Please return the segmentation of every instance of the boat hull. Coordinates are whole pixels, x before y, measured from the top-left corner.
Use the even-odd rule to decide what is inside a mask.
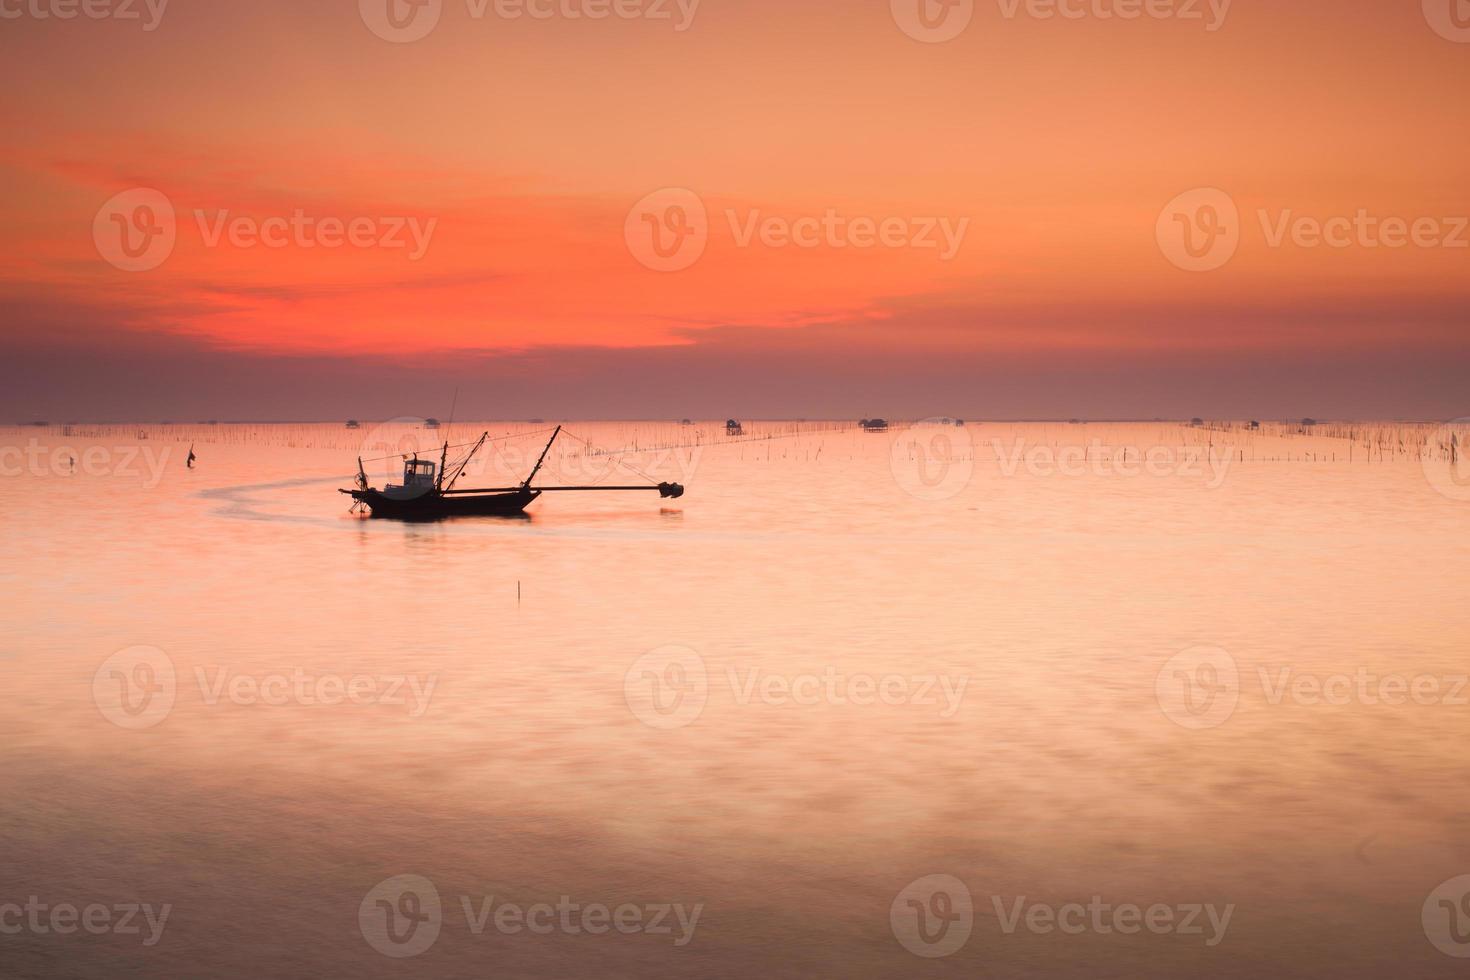
[[[357,501],[366,505],[372,517],[402,520],[435,520],[453,517],[484,516],[514,516],[522,514],[526,507],[541,494],[536,490],[519,490],[507,492],[444,494],[434,491],[413,495],[390,495],[374,489],[346,491]]]

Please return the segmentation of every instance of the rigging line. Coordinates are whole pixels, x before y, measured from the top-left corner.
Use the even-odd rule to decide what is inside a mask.
[[[523,433],[515,433],[487,439],[486,442],[496,442],[542,434],[552,431],[553,426]],[[363,457],[363,462],[374,462],[391,459],[399,459],[414,455],[409,451],[408,453],[393,453],[379,457]],[[475,445],[475,441],[458,444],[451,444],[448,449],[460,449]]]
[[[619,456],[629,453],[642,451],[634,449],[620,451],[617,455],[609,455],[615,465],[625,467],[641,477],[654,483],[659,483],[657,477],[624,460]],[[592,449],[598,448],[588,440],[582,437],[563,429],[563,433]]]
[[[763,441],[774,441],[778,439],[794,438],[798,435],[809,435],[809,432],[799,434],[777,434],[721,439],[717,441],[664,444],[614,450],[602,450],[584,440],[580,440],[597,451],[596,455],[610,457],[639,454],[644,454],[683,449],[713,449],[736,444]]]
[[[415,452],[403,452],[399,453],[393,453],[379,457],[362,457],[362,462],[374,462],[391,459],[400,459],[415,455]],[[473,444],[471,443],[465,443],[463,444],[455,444],[448,447],[450,449],[459,449]],[[422,451],[426,452],[435,447],[429,447]]]
[[[563,428],[563,433],[579,442],[590,449],[597,450],[596,446],[588,440],[571,432]],[[625,463],[621,459],[613,458],[614,465],[623,465],[644,479],[651,479],[648,475]],[[605,473],[595,482],[600,482],[609,475]],[[602,451],[601,455],[609,455]]]
[[[808,430],[784,433],[757,434],[740,437],[727,437],[712,441],[702,441],[664,444],[618,450],[598,450],[599,454],[607,456],[658,452],[670,450],[703,448],[714,449],[737,444],[807,437],[818,434],[841,434],[857,427],[847,425],[836,424],[827,428],[814,427]]]

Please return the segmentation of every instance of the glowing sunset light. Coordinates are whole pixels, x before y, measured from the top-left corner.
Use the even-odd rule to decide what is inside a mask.
[[[44,17],[25,11],[7,20],[5,212],[4,343],[32,358],[101,340],[111,350],[172,348],[203,370],[214,355],[301,356],[373,360],[599,349],[611,373],[625,352],[671,348],[707,360],[736,330],[766,356],[822,374],[897,350],[982,366],[994,354],[1180,355],[1205,349],[1269,359],[1315,348],[1320,359],[1382,347],[1425,364],[1466,363],[1467,136],[1446,98],[1470,82],[1470,46],[1415,4],[1147,4],[992,3],[907,5],[641,4],[599,15],[595,6],[364,2],[361,11],[269,3],[244,8],[164,6],[158,19]],[[1400,389],[1406,413],[1450,411],[1447,390],[1415,384]],[[134,223],[133,197],[156,192],[169,235]],[[669,225],[671,195],[687,195],[700,226]],[[93,232],[136,235],[131,259]],[[984,397],[958,388],[951,394],[984,412]],[[48,391],[76,398],[59,370]],[[39,411],[31,391],[8,412]],[[1038,390],[1058,384],[1040,369]]]

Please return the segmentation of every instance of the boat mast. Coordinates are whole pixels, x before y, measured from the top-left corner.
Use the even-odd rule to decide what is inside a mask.
[[[532,470],[521,486],[522,490],[529,488],[531,482],[543,464],[546,457],[551,447],[561,430],[561,425],[558,425]]]
[[[436,490],[442,492],[447,458],[448,441],[446,436],[441,454],[441,461],[436,486]],[[451,405],[451,410],[449,414],[449,421],[451,428],[454,421],[458,395],[460,390],[457,385]]]

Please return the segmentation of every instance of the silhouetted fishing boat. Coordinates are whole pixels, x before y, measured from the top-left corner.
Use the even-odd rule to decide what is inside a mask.
[[[455,489],[455,485],[473,457],[488,439],[488,432],[483,434],[466,455],[451,466],[448,462],[448,442],[444,444],[439,464],[413,456],[405,460],[403,482],[399,485],[388,484],[381,490],[370,487],[360,456],[356,489],[338,491],[352,497],[356,503],[367,507],[373,517],[413,520],[429,520],[459,516],[517,516],[544,492],[657,490],[663,499],[683,496],[684,487],[677,483],[624,486],[566,486],[532,487],[531,483],[541,468],[552,445],[562,429],[558,425],[528,477],[518,487]]]

